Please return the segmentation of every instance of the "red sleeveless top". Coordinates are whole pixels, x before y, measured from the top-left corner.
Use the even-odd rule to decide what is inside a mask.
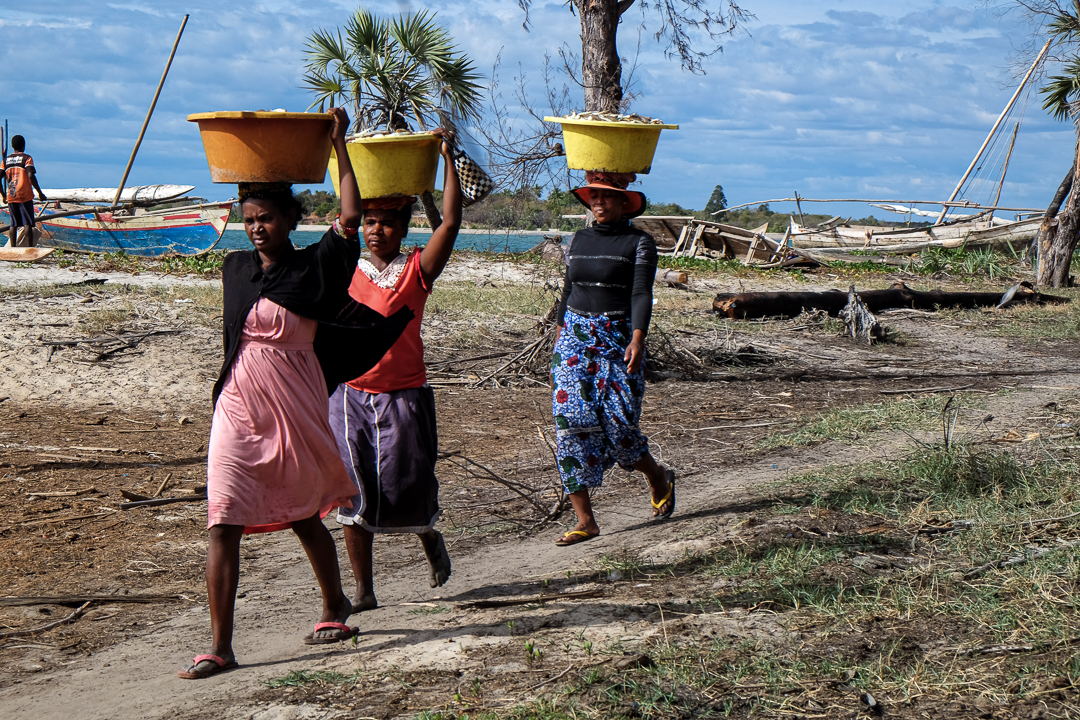
[[[395,285],[389,289],[380,287],[359,268],[354,272],[349,291],[352,298],[386,317],[407,306],[415,315],[397,341],[378,363],[364,375],[347,383],[349,387],[371,393],[381,393],[398,390],[422,387],[427,381],[424,360],[424,348],[420,333],[423,310],[431,289],[425,285],[420,268],[420,249],[411,253]]]

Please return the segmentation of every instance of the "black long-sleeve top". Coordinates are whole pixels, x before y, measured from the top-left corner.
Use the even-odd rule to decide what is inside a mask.
[[[396,341],[414,314],[406,307],[387,318],[348,296],[348,288],[360,256],[358,239],[346,239],[330,229],[318,243],[297,249],[289,245],[282,257],[264,270],[257,250],[229,253],[222,265],[224,308],[224,362],[212,394],[215,405],[239,350],[244,325],[251,309],[260,297],[265,297],[293,313],[318,322],[313,346],[331,394],[339,383],[346,382],[362,375],[373,367]]]
[[[566,308],[585,316],[605,315],[615,318],[630,317],[632,330],[641,330],[647,334],[652,312],[652,290],[657,267],[657,249],[653,237],[625,220],[617,223],[596,225],[577,231],[571,239],[566,251],[567,266],[557,320],[562,326]]]

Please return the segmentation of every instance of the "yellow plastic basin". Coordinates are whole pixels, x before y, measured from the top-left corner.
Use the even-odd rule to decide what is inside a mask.
[[[187,120],[198,123],[212,179],[216,183],[267,182],[284,182],[304,184],[323,183],[332,145],[329,135],[333,120],[329,113],[306,113],[225,111],[189,115]]]
[[[361,196],[367,198],[415,195],[434,190],[438,164],[440,139],[430,134],[404,134],[378,137],[359,138],[348,142],[347,147]],[[336,192],[340,193],[336,152],[331,152],[328,169]]]
[[[612,172],[649,174],[661,129],[678,129],[678,125],[581,120],[556,117],[544,117],[545,121],[561,123],[563,132],[563,142],[569,169],[598,170]]]

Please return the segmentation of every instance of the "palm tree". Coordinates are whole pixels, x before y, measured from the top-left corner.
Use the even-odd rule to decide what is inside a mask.
[[[310,107],[352,105],[356,131],[378,129],[419,131],[439,126],[454,130],[457,122],[478,119],[482,100],[481,76],[467,56],[457,51],[448,33],[435,23],[435,14],[427,11],[403,15],[391,20],[378,18],[364,8],[358,8],[341,31],[316,30],[307,41],[305,84],[317,97]],[[433,229],[442,222],[430,193],[425,193],[421,199]]]

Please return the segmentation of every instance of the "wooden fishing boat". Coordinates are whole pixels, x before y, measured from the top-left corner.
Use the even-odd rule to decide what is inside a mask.
[[[136,210],[130,214],[62,203],[57,208],[51,202],[42,217],[40,208],[34,208],[40,217],[38,226],[42,233],[39,245],[74,252],[119,252],[146,257],[169,256],[197,256],[208,252],[215,247],[225,229],[234,201],[188,205],[164,209]],[[11,222],[5,207],[0,213],[0,222]]]
[[[827,223],[814,228],[802,226],[792,217],[788,237],[794,248],[819,249],[868,250],[895,253],[914,253],[934,246],[948,248],[964,247],[969,249],[990,247],[1003,250],[1008,246],[1019,249],[1027,245],[1037,234],[1042,221],[1041,217],[1009,222],[993,220],[986,216],[977,216],[973,219],[965,219],[933,226],[896,228]]]

